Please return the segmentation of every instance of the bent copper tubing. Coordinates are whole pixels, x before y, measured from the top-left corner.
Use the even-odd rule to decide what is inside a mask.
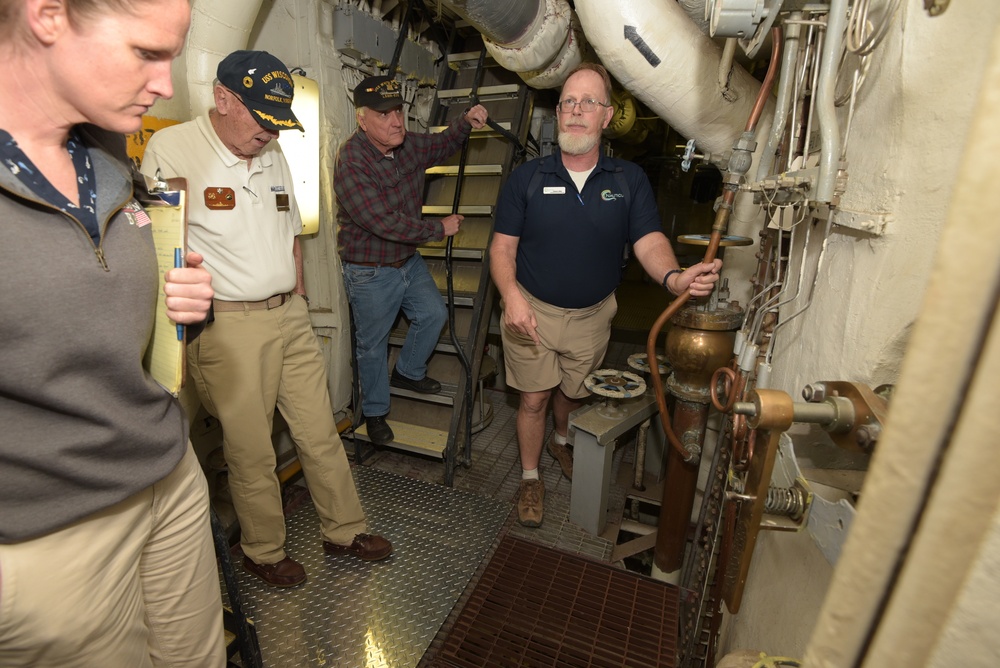
[[[745,127],[745,132],[753,132],[763,111],[779,65],[781,46],[781,29],[775,26],[772,30],[772,54],[768,69]],[[697,458],[696,454],[687,450],[681,443],[671,428],[671,419],[667,409],[662,379],[657,364],[650,363],[650,377],[658,407],[662,426],[669,442],[685,462],[692,462]],[[707,263],[713,262],[720,246],[722,237],[728,227],[728,221],[736,193],[736,186],[725,188],[722,197],[722,202],[718,209],[707,249],[702,262]],[[656,342],[662,328],[691,297],[689,288],[679,295],[661,314],[654,323],[647,338],[646,348],[647,360],[656,361]]]

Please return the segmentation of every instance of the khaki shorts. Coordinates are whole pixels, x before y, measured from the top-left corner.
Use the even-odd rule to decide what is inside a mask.
[[[540,345],[535,345],[531,338],[516,333],[501,325],[501,331],[507,384],[520,391],[535,392],[549,390],[558,386],[569,399],[583,399],[590,395],[584,384],[585,378],[600,367],[608,347],[612,320],[618,309],[614,292],[597,305],[579,309],[568,309],[557,307],[537,299],[518,286],[534,311]]]

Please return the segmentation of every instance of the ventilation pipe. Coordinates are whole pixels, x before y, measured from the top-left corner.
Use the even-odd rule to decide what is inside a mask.
[[[714,155],[713,162],[720,163],[722,155],[729,151],[751,113],[760,83],[738,65],[734,64],[726,96],[718,84],[718,72],[722,58],[722,49],[702,33],[677,2],[635,2],[631,0],[576,0],[575,8],[588,42],[617,81],[685,137],[694,139],[701,152]],[[769,126],[772,103],[768,103],[761,126]]]
[[[249,37],[263,0],[193,0],[192,17],[186,52],[187,79],[191,118],[201,116],[214,106],[213,86],[218,64],[226,56],[234,51],[246,48]]]
[[[571,70],[582,61],[582,33],[566,0],[526,0],[498,3],[494,0],[452,0],[444,3],[482,33],[487,50],[499,65],[518,74],[530,86],[537,88],[554,88],[560,85]]]

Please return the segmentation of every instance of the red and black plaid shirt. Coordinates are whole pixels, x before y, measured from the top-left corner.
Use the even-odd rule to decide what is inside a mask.
[[[408,133],[402,145],[394,149],[391,159],[380,153],[360,128],[346,141],[339,151],[333,184],[337,200],[338,246],[341,257],[346,262],[389,264],[409,257],[421,243],[443,239],[443,229],[439,220],[422,219],[421,212],[426,169],[443,162],[459,150],[471,131],[471,126],[462,115],[456,118],[444,132],[438,134]]]

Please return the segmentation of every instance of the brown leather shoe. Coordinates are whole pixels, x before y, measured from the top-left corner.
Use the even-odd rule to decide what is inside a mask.
[[[283,560],[273,564],[257,564],[248,557],[244,557],[243,564],[245,570],[271,586],[284,588],[297,586],[306,581],[306,572],[301,564],[286,556]]]
[[[544,484],[541,480],[522,480],[520,484],[517,504],[518,520],[521,525],[532,528],[541,527],[543,516]]]
[[[554,431],[547,441],[547,452],[559,463],[565,477],[572,480],[573,470],[573,451],[568,445],[556,443],[554,439]]]
[[[365,561],[377,561],[387,558],[392,552],[392,544],[381,536],[362,533],[355,536],[350,545],[341,545],[323,540],[323,547],[326,553],[333,555],[352,554]]]

